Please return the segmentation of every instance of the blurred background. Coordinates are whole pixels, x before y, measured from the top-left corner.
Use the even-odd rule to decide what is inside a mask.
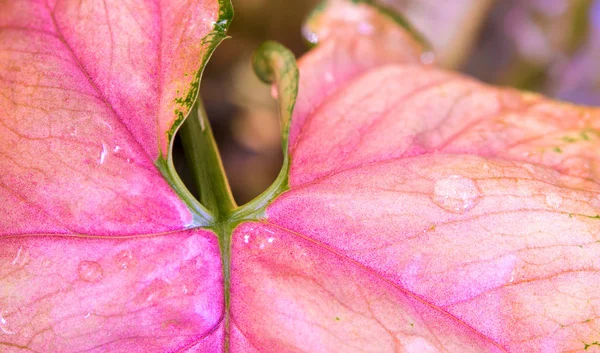
[[[600,105],[600,0],[380,0],[381,4],[397,9],[429,40],[441,65],[448,68],[465,72],[486,82],[540,92],[560,99],[587,105]],[[307,49],[300,33],[303,20],[319,1],[313,0],[233,0],[235,16],[229,32],[231,38],[221,44],[206,68],[201,85],[201,94],[217,140],[236,201],[241,205],[263,192],[276,177],[282,162],[278,117],[275,102],[271,97],[269,87],[258,80],[251,69],[250,58],[254,50],[265,40],[275,40],[283,44],[299,56]],[[174,158],[183,180],[189,179],[185,174],[185,161],[176,144]]]

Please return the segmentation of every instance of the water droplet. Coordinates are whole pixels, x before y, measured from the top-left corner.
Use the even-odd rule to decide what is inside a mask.
[[[553,193],[549,193],[551,194],[546,195],[545,201],[546,205],[556,210],[559,209],[562,204],[563,200],[561,196]]]
[[[268,243],[273,243],[274,239],[273,237],[270,237],[267,239]]]
[[[567,180],[572,176],[579,177],[584,179],[593,177],[593,171],[588,158],[572,157],[573,158],[568,158],[562,161],[559,167],[559,171],[563,174],[560,177]]]
[[[247,234],[245,234],[244,237],[244,243],[248,244],[249,243],[249,239],[251,237]]]
[[[435,184],[434,189],[433,201],[444,210],[455,213],[463,213],[468,211],[478,204],[481,197],[481,194],[473,180],[457,175],[453,175],[446,178],[439,179]]]
[[[11,263],[12,265],[17,267],[20,268],[24,267],[29,261],[29,252],[21,246],[20,246],[16,253],[15,257]]]
[[[2,316],[2,312],[0,309],[0,331],[5,334],[9,335],[13,335],[16,333],[8,327],[8,323],[6,319]]]
[[[114,258],[117,264],[117,266],[124,270],[125,269],[126,269],[131,265],[133,258],[132,252],[128,249],[127,249],[120,251]]]
[[[91,316],[91,313],[89,312],[83,317],[87,319],[88,318]]]
[[[103,164],[105,161],[108,154],[108,151],[106,146],[103,142],[102,144],[102,149],[100,155],[99,164]]]
[[[303,36],[308,42],[313,44],[317,44],[319,40],[319,37],[317,33],[311,30],[308,26],[304,26],[302,29],[302,32]]]
[[[117,146],[114,147],[113,152],[115,153],[120,152],[118,151],[122,148],[121,147],[117,145]]]
[[[101,266],[97,262],[89,261],[81,261],[78,266],[78,273],[80,278],[84,281],[92,283],[97,283],[101,281],[103,277],[103,271]]]

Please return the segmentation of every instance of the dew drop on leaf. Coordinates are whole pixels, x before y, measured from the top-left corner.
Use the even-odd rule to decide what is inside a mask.
[[[131,263],[133,260],[133,255],[131,251],[127,249],[120,251],[114,258],[116,264],[120,269],[124,270],[130,267]]]
[[[474,207],[480,202],[481,194],[475,182],[471,179],[456,175],[451,175],[451,176],[437,180],[434,187],[433,201],[440,207],[445,210],[454,213],[465,213]]]
[[[78,275],[83,281],[93,283],[97,283],[102,280],[103,276],[103,271],[101,266],[97,262],[89,261],[81,261],[78,266]]]
[[[29,252],[21,246],[17,251],[17,252],[14,258],[11,263],[14,266],[20,268],[24,267],[29,261]]]
[[[107,146],[103,143],[102,142],[102,146],[98,163],[101,165],[104,164],[105,161],[108,154]]]
[[[8,327],[8,323],[6,319],[2,316],[2,311],[0,311],[0,333],[6,334],[9,335],[13,335],[16,333],[13,331]]]

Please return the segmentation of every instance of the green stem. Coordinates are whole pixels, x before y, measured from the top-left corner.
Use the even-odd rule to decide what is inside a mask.
[[[212,228],[217,234],[221,254],[224,289],[224,318],[225,340],[225,353],[229,350],[230,283],[231,243],[232,230],[229,224],[228,219],[237,206],[233,198],[229,185],[206,113],[200,99],[198,99],[180,130],[182,140],[187,161],[192,172],[199,195],[199,201],[214,215]]]
[[[203,205],[212,213],[216,221],[224,220],[237,206],[232,196],[228,181],[226,176],[224,170],[216,143],[202,104],[200,99],[198,99],[180,130],[180,134],[184,147],[185,155],[192,173],[196,187],[199,193],[199,201]]]
[[[267,206],[279,195],[289,189],[288,180],[290,161],[288,146],[288,137],[292,115],[298,91],[299,74],[294,55],[279,43],[269,41],[261,45],[254,55],[253,60],[253,67],[260,79],[267,83],[275,83],[278,90],[280,123],[282,132],[282,147],[284,159],[281,171],[273,184],[264,192],[253,200],[234,211],[231,216],[231,222],[240,222],[244,220],[256,220],[266,217],[265,212]]]

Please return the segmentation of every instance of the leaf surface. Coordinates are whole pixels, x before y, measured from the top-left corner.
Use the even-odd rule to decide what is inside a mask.
[[[173,133],[196,99],[201,64],[211,45],[209,35],[219,18],[219,3],[215,1],[177,1],[165,3],[138,0],[97,2],[61,0],[51,1],[26,0],[22,1],[5,1],[0,4],[0,139],[0,167],[3,171],[0,177],[0,234],[44,232],[49,233],[130,234],[172,230],[193,224],[191,213],[167,184],[153,164],[168,157]]]
[[[172,135],[192,107],[202,67],[222,26],[223,3],[126,1],[95,3],[68,1],[45,2],[26,0],[0,3],[0,195],[0,347],[6,352],[217,352],[362,352],[577,352],[596,349],[600,341],[598,273],[600,201],[598,189],[599,110],[553,102],[536,95],[491,87],[432,67],[417,40],[390,17],[360,2],[332,1],[313,16],[305,32],[318,46],[300,61],[299,70],[275,48],[264,58],[277,67],[265,75],[277,79],[287,155],[282,175],[262,198],[201,224],[188,198],[184,203],[168,162]],[[184,228],[211,225],[219,234],[203,229]]]
[[[131,238],[103,238],[51,236],[5,237],[0,248],[0,349],[6,353],[27,352],[216,352],[223,348],[223,299],[221,263],[216,238],[212,232],[191,230],[161,235]]]
[[[0,1],[0,236],[0,352],[40,352],[215,352],[224,349],[224,304],[222,266],[216,234],[206,229],[185,230],[206,223],[177,187],[170,158],[172,137],[196,99],[200,73],[214,46],[221,40],[231,12],[226,1],[117,1],[25,0],[21,1]]]
[[[325,352],[341,351],[364,352],[581,352],[594,349],[600,339],[599,302],[599,235],[598,159],[600,110],[551,101],[537,95],[490,87],[456,74],[446,72],[420,63],[417,49],[396,51],[398,47],[418,48],[392,29],[391,18],[377,14],[368,5],[333,1],[312,20],[322,35],[316,48],[299,61],[300,83],[289,136],[289,189],[267,207],[265,221],[240,225],[233,234],[232,277],[232,351]],[[394,39],[390,47],[380,44],[382,39]],[[327,30],[332,22],[339,31]]]

